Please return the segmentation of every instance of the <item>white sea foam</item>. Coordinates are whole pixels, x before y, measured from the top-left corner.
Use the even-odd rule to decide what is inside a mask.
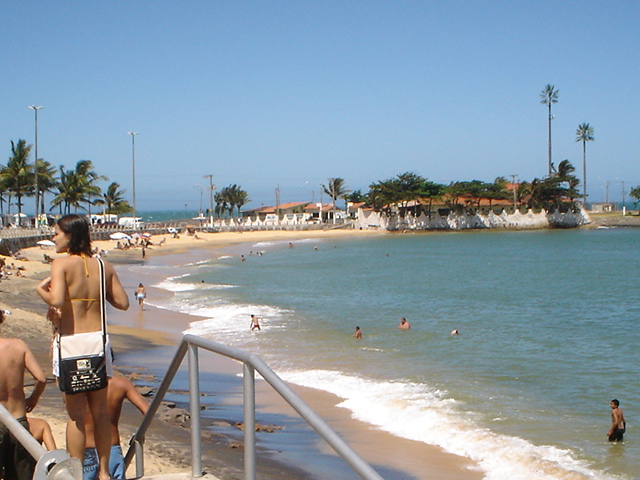
[[[192,305],[188,313],[202,317],[207,319],[192,322],[189,327],[184,333],[199,336],[216,338],[221,334],[242,333],[241,338],[245,338],[246,333],[250,327],[250,315],[254,314],[261,318],[260,322],[263,329],[283,328],[279,321],[287,311],[265,305],[245,304],[232,304],[221,301],[205,305]],[[233,341],[233,337],[225,337],[225,341]]]
[[[550,446],[538,446],[518,437],[498,434],[488,429],[479,427],[470,414],[465,413],[455,400],[447,397],[446,392],[431,389],[426,385],[403,382],[377,381],[327,370],[281,372],[282,379],[304,386],[325,390],[343,399],[339,406],[350,410],[354,418],[369,423],[397,436],[438,446],[449,452],[470,458],[476,462],[484,472],[486,480],[529,480],[533,478],[541,480],[611,480],[624,478],[591,469],[586,462],[573,457],[570,451]]]

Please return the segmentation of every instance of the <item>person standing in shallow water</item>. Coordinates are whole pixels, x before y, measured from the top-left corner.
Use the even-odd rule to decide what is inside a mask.
[[[142,283],[139,283],[139,285],[136,290],[136,298],[138,301],[139,307],[141,311],[143,308],[144,299],[146,298],[146,290]]]
[[[400,323],[397,328],[399,329],[406,330],[410,329],[411,327],[410,323],[407,321],[405,317],[402,317]]]
[[[362,339],[362,332],[359,326],[356,326],[355,329],[355,333],[352,335],[357,339]]]
[[[262,330],[261,329],[259,321],[259,317],[258,317],[253,314],[251,314],[251,329],[252,331],[256,329],[258,330]]]
[[[611,442],[623,441],[623,436],[626,430],[626,423],[623,412],[619,407],[619,402],[616,398],[610,401],[612,425],[607,433],[608,439]]]

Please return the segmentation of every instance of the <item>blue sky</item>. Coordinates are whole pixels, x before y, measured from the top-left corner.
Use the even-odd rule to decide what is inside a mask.
[[[188,1],[31,2],[6,2],[1,20],[3,72],[0,95],[0,164],[10,158],[10,140],[34,143],[34,114],[27,105],[39,105],[39,157],[71,169],[79,159],[93,160],[96,170],[120,184],[130,198],[132,182],[130,130],[136,132],[136,193],[138,210],[198,209],[202,190],[208,207],[207,174],[219,188],[235,183],[248,190],[252,206],[275,203],[275,187],[280,186],[281,201],[318,201],[320,185],[330,177],[343,177],[349,189],[367,191],[370,184],[410,170],[438,183],[477,179],[485,181],[514,174],[527,181],[547,174],[547,110],[538,96],[548,83],[560,90],[552,130],[554,164],[569,158],[582,179],[582,148],[575,140],[576,127],[585,121],[595,128],[595,140],[587,145],[587,183],[591,201],[604,201],[608,181],[610,201],[620,201],[623,181],[627,189],[640,184],[638,117],[640,107],[640,3],[631,1]]]

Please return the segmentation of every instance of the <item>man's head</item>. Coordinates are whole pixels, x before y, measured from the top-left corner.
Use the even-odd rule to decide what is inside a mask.
[[[620,403],[617,399],[613,399],[612,401],[611,399],[611,407],[614,408],[618,408]]]
[[[0,309],[0,324],[1,326],[5,319],[5,314],[4,310]]]

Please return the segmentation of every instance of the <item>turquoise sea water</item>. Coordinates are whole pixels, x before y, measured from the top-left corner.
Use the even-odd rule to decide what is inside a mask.
[[[479,462],[487,479],[631,479],[640,477],[640,436],[635,427],[640,402],[638,304],[638,264],[640,229],[596,229],[559,231],[434,233],[296,241],[292,249],[283,241],[233,247],[226,255],[176,267],[173,276],[156,286],[175,293],[157,305],[207,318],[191,324],[189,332],[258,353],[286,380],[336,393],[355,417],[399,436],[435,445]],[[630,428],[623,444],[608,444],[605,434],[609,426],[609,399],[619,398]],[[251,312],[263,318],[261,332],[248,333]],[[396,328],[403,315],[413,326],[408,332]],[[359,341],[351,336],[357,324],[365,336]],[[456,338],[449,334],[454,328],[461,332]]]

